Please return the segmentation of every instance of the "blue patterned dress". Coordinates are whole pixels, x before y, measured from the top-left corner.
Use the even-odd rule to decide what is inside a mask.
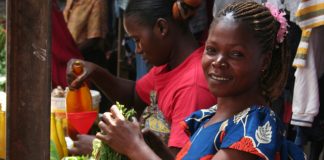
[[[186,144],[176,157],[177,160],[209,160],[216,154],[218,150],[229,148],[247,152],[258,156],[258,159],[267,160],[285,160],[289,159],[300,160],[304,160],[305,158],[303,151],[292,143],[286,140],[283,134],[283,127],[273,111],[267,107],[255,106],[250,107],[228,119],[220,122],[215,123],[206,127],[203,125],[217,112],[217,107],[216,105],[208,109],[200,110],[195,112],[186,119],[183,124],[188,134],[191,135],[190,141]]]

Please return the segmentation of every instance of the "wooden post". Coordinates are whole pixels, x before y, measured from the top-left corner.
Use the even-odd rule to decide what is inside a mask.
[[[7,160],[22,160],[26,159],[39,160],[48,160],[50,145],[49,141],[50,137],[50,102],[51,80],[51,56],[50,52],[51,42],[50,22],[51,0],[7,0],[7,92]]]

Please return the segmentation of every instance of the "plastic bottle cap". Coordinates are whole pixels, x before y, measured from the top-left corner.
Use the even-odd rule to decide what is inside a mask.
[[[78,75],[82,74],[83,70],[83,64],[79,61],[78,60],[74,62],[72,66],[73,72],[77,75]]]

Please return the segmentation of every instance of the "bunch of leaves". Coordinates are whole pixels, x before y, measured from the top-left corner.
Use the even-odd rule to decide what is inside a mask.
[[[92,154],[96,159],[97,160],[123,160],[127,159],[126,157],[116,152],[112,149],[106,144],[100,140],[99,139],[95,139],[93,142],[93,150]],[[131,117],[135,116],[136,113],[134,109],[128,109],[123,105],[122,105],[118,102],[116,102],[116,104],[117,108],[121,111],[123,115],[126,119],[130,119]]]
[[[50,160],[59,160],[59,155],[57,150],[56,147],[55,143],[51,140],[50,141]]]
[[[90,156],[68,156],[70,157],[65,157],[61,160],[93,160],[95,159]]]
[[[5,81],[6,73],[6,50],[5,46],[6,40],[6,32],[3,25],[1,23],[0,26],[0,91],[4,91],[5,85],[6,79]]]

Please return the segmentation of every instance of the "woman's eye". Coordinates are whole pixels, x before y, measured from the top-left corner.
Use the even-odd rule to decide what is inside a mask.
[[[233,57],[243,57],[244,56],[241,52],[237,51],[232,51],[230,55]]]
[[[212,55],[216,54],[216,50],[217,49],[213,48],[206,47],[205,52],[207,53],[205,54]]]

